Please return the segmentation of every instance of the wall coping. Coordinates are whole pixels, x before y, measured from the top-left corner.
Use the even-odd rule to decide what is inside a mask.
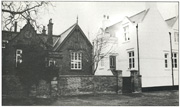
[[[59,75],[59,77],[116,77],[118,76],[114,76],[104,75]]]

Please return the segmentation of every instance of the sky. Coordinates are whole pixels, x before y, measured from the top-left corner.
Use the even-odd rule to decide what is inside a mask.
[[[137,13],[146,9],[145,2],[52,2],[53,6],[54,7],[51,6],[47,9],[43,9],[41,10],[41,14],[37,19],[39,23],[43,24],[46,28],[50,18],[52,18],[53,26],[53,34],[58,35],[59,35],[64,31],[67,29],[77,21],[77,16],[78,18],[78,23],[81,28],[87,37],[91,40],[94,38],[98,31],[98,30],[102,25],[103,15],[108,15],[109,17],[110,23],[112,24],[116,23],[120,21],[126,16],[131,16]],[[164,19],[167,19],[172,17],[176,15],[177,15],[178,8],[177,10],[178,3],[176,2],[156,2],[157,6]]]

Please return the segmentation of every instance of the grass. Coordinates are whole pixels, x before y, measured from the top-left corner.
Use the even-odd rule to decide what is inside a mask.
[[[172,91],[159,91],[149,92],[139,93],[127,94],[123,94],[117,95],[119,94],[94,95],[86,95],[68,96],[63,96],[59,97],[56,99],[3,99],[3,105],[41,105],[64,106],[178,106],[179,104],[179,93],[176,89],[176,91],[170,90]]]

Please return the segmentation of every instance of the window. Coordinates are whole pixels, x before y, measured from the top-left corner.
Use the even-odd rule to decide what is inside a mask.
[[[17,49],[16,52],[16,66],[17,68],[18,64],[22,63],[22,50],[21,49]]]
[[[129,26],[126,26],[122,29],[124,29],[124,37],[125,41],[130,40],[129,35]]]
[[[134,51],[130,51],[132,52],[128,52],[129,56],[129,69],[134,68],[135,68],[135,64],[134,55]]]
[[[165,68],[168,68],[168,54],[166,53],[164,54],[165,62]]]
[[[48,66],[55,66],[56,65],[56,61],[52,58],[51,59],[50,57]]]
[[[82,53],[78,52],[71,52],[71,69],[78,70],[82,69]]]
[[[100,58],[101,62],[101,66],[104,66],[104,57],[102,55]]]
[[[116,68],[116,56],[110,56],[110,68]]]
[[[5,48],[7,43],[9,42],[6,40],[2,40],[2,48]]]
[[[173,68],[177,68],[177,53],[172,53],[172,66]]]
[[[179,38],[179,36],[178,32],[174,32],[174,42],[178,42]]]

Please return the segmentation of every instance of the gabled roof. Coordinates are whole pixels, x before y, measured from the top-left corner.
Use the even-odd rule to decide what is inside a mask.
[[[58,36],[60,36],[54,44],[53,51],[55,51],[60,48],[62,48],[60,47],[64,44],[62,43],[65,43],[67,39],[77,26],[80,30],[80,33],[81,31],[83,35],[89,44],[92,46],[90,42],[83,32],[81,28],[79,27],[78,23],[76,23],[71,26],[61,34]]]
[[[132,21],[130,22],[134,22],[138,23],[142,21],[143,21],[144,18],[149,10],[149,9],[145,10],[144,10],[134,15],[129,17],[129,19]]]
[[[149,9],[145,10],[144,10],[136,14],[129,17],[126,16],[126,17],[130,22],[134,23],[138,23],[142,22],[147,13],[148,13]],[[116,29],[119,25],[120,23],[121,25],[122,21],[119,22],[114,24],[108,27],[107,28],[106,30],[112,29]]]
[[[177,16],[170,18],[166,20],[165,20],[168,26],[171,27],[173,26],[178,18],[178,16],[176,17]]]
[[[54,42],[53,46],[53,50],[56,50],[64,40],[72,30],[72,29],[76,27],[74,26],[77,24],[73,24],[73,25],[69,27],[69,28],[59,35],[59,38]]]

